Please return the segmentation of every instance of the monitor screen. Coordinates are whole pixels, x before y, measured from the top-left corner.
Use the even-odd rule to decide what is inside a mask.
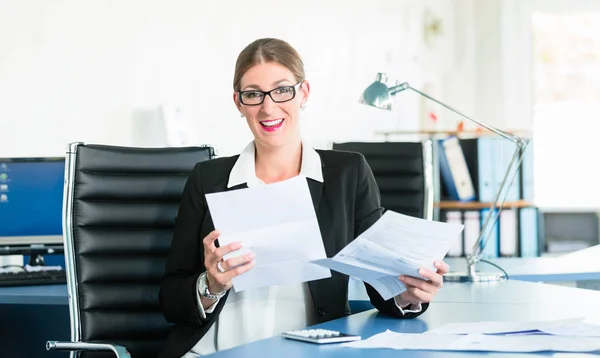
[[[65,158],[0,158],[0,245],[29,245],[62,243],[62,205],[63,201]]]

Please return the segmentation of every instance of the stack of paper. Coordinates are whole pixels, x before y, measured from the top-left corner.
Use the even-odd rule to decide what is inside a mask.
[[[215,227],[220,231],[219,244],[224,245],[234,242],[242,242],[243,248],[225,256],[227,259],[252,252],[256,255],[254,268],[233,279],[233,285],[236,292],[251,288],[280,285],[286,285],[331,277],[330,269],[311,263],[315,260],[326,257],[324,246],[306,178],[298,176],[290,180],[250,189],[243,189],[205,195]]]
[[[434,334],[438,335],[457,334],[461,335],[470,334],[507,335],[542,335],[575,336],[600,337],[600,325],[585,322],[583,318],[573,318],[569,319],[525,322],[511,322],[493,321],[483,322],[451,323],[425,332],[425,334]]]
[[[239,291],[254,287],[292,284],[330,277],[332,269],[370,283],[386,300],[405,291],[405,287],[399,279],[400,275],[420,277],[418,270],[423,267],[435,272],[434,261],[443,259],[452,244],[459,238],[463,225],[424,220],[388,211],[371,227],[343,249],[333,258],[327,260],[319,227],[306,178],[299,176],[289,180],[256,188],[208,194],[206,198],[215,227],[221,231],[219,242],[222,246],[237,241],[242,242],[243,248],[224,257],[226,259],[252,252],[256,254],[256,266],[233,280],[234,290]]]
[[[380,348],[422,350],[465,351],[526,352],[554,351],[559,352],[587,352],[600,351],[600,326],[585,321],[581,318],[559,320],[526,322],[500,322],[496,321],[486,322],[454,323],[445,325],[421,334],[406,334],[389,331],[375,335],[366,340],[343,344],[351,348]]]
[[[385,300],[389,299],[407,290],[402,282],[398,279],[400,275],[405,275],[422,278],[417,271],[421,268],[426,268],[435,272],[434,261],[442,260],[463,230],[464,225],[430,221],[408,216],[393,212],[388,210],[375,224],[359,236],[332,258],[319,260],[314,262],[329,268],[357,278],[372,285]]]
[[[344,344],[342,346],[353,348],[383,348],[403,350],[427,350],[450,351],[483,351],[525,353],[549,351],[564,352],[592,352],[600,350],[600,338],[594,337],[576,337],[541,335],[528,336],[512,335],[507,336],[497,335],[470,334],[466,335],[453,335],[449,334],[437,335],[434,340],[429,334],[410,334],[398,333],[387,330],[386,332],[375,335],[368,339]]]

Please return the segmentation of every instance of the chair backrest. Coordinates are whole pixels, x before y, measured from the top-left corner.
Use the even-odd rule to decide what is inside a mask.
[[[333,143],[333,150],[352,151],[362,153],[372,170],[381,194],[381,203],[383,208],[407,215],[433,220],[434,187],[433,182],[433,145],[431,139],[420,142],[357,142]]]
[[[163,317],[159,307],[158,292],[172,238],[172,233],[182,191],[188,176],[197,162],[211,159],[214,155],[213,147],[157,148],[132,148],[74,143],[69,148],[65,176],[64,227],[66,264],[68,283],[72,341],[76,342],[120,344],[126,347],[134,358],[156,357],[165,341],[170,325]],[[81,357],[114,357],[113,353],[81,352]]]

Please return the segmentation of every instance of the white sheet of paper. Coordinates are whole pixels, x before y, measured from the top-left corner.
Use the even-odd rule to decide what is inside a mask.
[[[223,246],[236,241],[243,243],[242,249],[226,255],[226,259],[252,252],[256,254],[255,265],[252,269],[233,279],[234,289],[238,292],[250,288],[293,284],[330,277],[332,272],[328,269],[311,262],[326,257],[325,250],[306,177],[299,176],[288,180],[259,187],[207,194],[206,199],[215,228],[220,231],[219,244]]]
[[[564,327],[573,327],[573,325],[578,323],[584,318],[573,318],[571,319],[552,320],[542,321],[516,322],[492,321],[458,323],[450,323],[425,332],[425,334],[455,334],[459,335],[472,334],[508,334],[546,332],[563,328]]]
[[[407,334],[388,331],[373,336],[365,340],[341,344],[342,346],[352,348],[384,348],[393,349],[451,351],[483,351],[525,353],[549,351],[562,352],[591,352],[600,350],[600,338],[590,337],[575,337],[540,335],[512,335],[508,336],[472,334],[466,335],[439,335],[432,339],[431,335],[421,334]]]
[[[464,225],[430,221],[400,214],[392,211],[387,211],[377,222],[364,232],[332,258],[314,261],[318,264],[359,279],[372,285],[385,300],[402,293],[407,289],[398,278],[401,274],[416,277],[421,277],[418,273],[419,268],[425,268],[435,271],[434,260],[442,260],[463,229]]]

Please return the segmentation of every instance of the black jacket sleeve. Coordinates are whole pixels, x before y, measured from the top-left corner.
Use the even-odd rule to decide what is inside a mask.
[[[197,288],[196,284],[198,277],[205,269],[204,264],[203,235],[202,224],[207,214],[207,209],[202,188],[201,177],[201,163],[197,163],[193,171],[188,178],[185,186],[175,222],[173,238],[165,269],[165,273],[161,282],[159,297],[161,308],[164,316],[169,322],[181,324],[191,324],[201,326],[212,323],[212,319],[202,320],[197,302]],[[226,300],[222,298],[218,303],[221,307],[217,306],[210,316],[216,316]]]
[[[355,237],[357,237],[371,226],[382,216],[383,212],[380,201],[380,192],[371,169],[362,154],[358,154],[358,167],[355,210]],[[378,292],[366,282],[365,286],[371,302],[381,313],[401,318],[414,318],[425,312],[429,304],[427,303],[422,304],[422,310],[417,313],[407,313],[403,314],[396,305],[394,299],[384,300]]]

